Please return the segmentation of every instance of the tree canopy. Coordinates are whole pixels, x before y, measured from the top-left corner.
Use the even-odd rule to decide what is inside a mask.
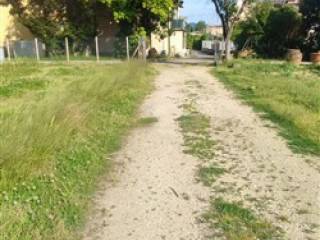
[[[47,48],[52,49],[61,44],[64,37],[68,37],[74,42],[78,41],[80,43],[86,42],[88,39],[92,39],[97,33],[97,11],[107,11],[112,12],[115,21],[119,22],[120,26],[126,26],[121,30],[124,30],[126,35],[144,32],[148,34],[154,30],[160,25],[164,25],[172,15],[174,10],[183,4],[182,0],[7,0],[12,7],[11,13],[17,16],[22,24],[26,26],[31,32],[35,36],[39,38],[46,44]]]
[[[260,39],[263,37],[265,30],[265,26],[271,11],[274,9],[274,4],[270,1],[263,1],[261,2],[257,2],[250,10],[246,19],[241,20],[236,27],[232,37],[239,49],[247,48],[248,47],[252,48],[257,49],[259,44]]]
[[[84,42],[89,38],[95,36],[96,32],[95,12],[96,6],[96,2],[92,1],[82,0],[32,0],[27,1],[23,0],[8,0],[8,3],[12,5],[11,13],[19,18],[20,22],[30,30],[33,35],[39,38],[46,43],[47,48],[52,49],[61,43],[64,37],[68,36],[72,39],[76,39],[80,42]]]
[[[298,11],[295,7],[287,6],[283,6],[283,7],[275,9],[271,11],[266,23],[264,30],[264,35],[261,40],[261,44],[264,52],[268,57],[283,57],[287,52],[288,48],[299,48],[299,32],[301,25],[301,15],[299,15]]]
[[[201,21],[197,22],[195,26],[195,30],[201,32],[205,32],[207,25],[205,21]]]
[[[119,22],[124,21],[130,24],[133,31],[141,27],[142,27],[146,30],[147,34],[156,29],[159,24],[165,25],[165,24],[172,15],[173,14],[173,10],[180,6],[181,8],[183,1],[181,0],[98,0],[105,4],[112,10],[115,20]]]
[[[239,50],[249,47],[257,52],[260,56],[276,58],[283,57],[287,52],[287,48],[299,48],[302,44],[303,35],[301,33],[302,16],[301,15],[296,7],[286,5],[282,6],[276,6],[271,2],[260,2],[252,8],[248,18],[240,22],[233,37],[237,45]]]

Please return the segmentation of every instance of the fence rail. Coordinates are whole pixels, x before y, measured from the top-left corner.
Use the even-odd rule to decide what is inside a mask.
[[[94,61],[98,62],[113,59],[125,59],[130,60],[131,56],[146,59],[147,44],[145,39],[134,39],[129,37],[119,38],[112,38],[97,36],[92,39],[85,40],[77,40],[67,37],[64,39],[51,42],[46,44],[41,39],[35,38],[31,40],[13,40],[7,39],[1,48],[0,44],[0,62],[11,61],[19,59],[33,59],[37,61],[65,61],[67,62],[84,60],[89,61]]]

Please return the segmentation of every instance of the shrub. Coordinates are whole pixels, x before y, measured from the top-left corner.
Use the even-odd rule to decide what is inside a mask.
[[[159,56],[158,52],[155,48],[151,48],[148,53],[148,58],[149,58],[153,59],[158,57]]]
[[[278,8],[271,11],[264,28],[264,34],[259,43],[258,52],[263,55],[269,57],[283,57],[287,52],[287,48],[298,48],[301,44],[301,40],[299,32],[302,22],[302,18],[297,9],[291,6],[285,6]]]

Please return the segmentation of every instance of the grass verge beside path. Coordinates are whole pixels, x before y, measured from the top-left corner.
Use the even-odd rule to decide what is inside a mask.
[[[111,163],[106,156],[119,148],[121,141],[121,137],[135,122],[135,115],[138,105],[151,90],[154,72],[150,67],[138,63],[109,65],[84,64],[78,65],[74,64],[66,65],[59,64],[41,65],[34,63],[20,63],[0,65],[0,89],[30,80],[37,81],[42,81],[46,83],[38,88],[25,87],[21,85],[10,90],[10,94],[5,94],[0,97],[1,104],[0,115],[0,239],[21,240],[46,240],[77,239],[77,228],[83,223],[83,219],[89,199],[93,192],[99,176],[107,171]],[[16,100],[8,102],[8,98]]]
[[[310,153],[320,155],[320,66],[305,65],[297,66],[285,63],[276,63],[264,60],[235,60],[232,64],[224,65],[218,67],[214,70],[214,74],[228,86],[237,92],[239,96],[251,105],[257,110],[266,113],[265,117],[278,124],[281,128],[281,135],[285,137],[288,141],[293,150],[304,153]]]

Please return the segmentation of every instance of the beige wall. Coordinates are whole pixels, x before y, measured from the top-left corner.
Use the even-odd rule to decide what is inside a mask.
[[[208,26],[206,30],[206,32],[212,35],[217,36],[222,36],[223,34],[223,30],[222,26]]]
[[[170,39],[171,51],[172,55],[179,54],[184,56],[187,52],[186,45],[185,41],[186,41],[184,34],[186,33],[183,31],[176,31],[171,35]],[[163,39],[160,38],[159,35],[151,33],[151,48],[155,48],[158,52],[159,54],[164,51],[165,51],[167,55],[169,52],[169,44],[168,37],[167,37]]]
[[[21,39],[25,40],[32,39],[32,34],[23,26],[19,23],[18,23],[17,19],[10,15],[10,6],[0,5],[0,46],[3,46],[6,39],[8,38],[11,40],[16,40]]]

